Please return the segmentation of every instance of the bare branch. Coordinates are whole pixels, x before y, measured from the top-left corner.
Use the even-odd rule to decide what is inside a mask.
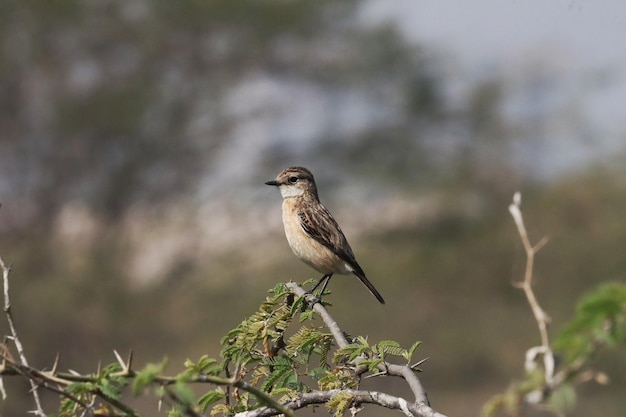
[[[549,340],[547,332],[547,325],[550,321],[550,318],[540,306],[535,296],[532,286],[534,259],[535,254],[548,242],[546,236],[535,245],[531,245],[523,220],[520,208],[521,200],[520,194],[517,192],[513,203],[509,206],[509,210],[515,222],[526,253],[527,261],[523,281],[518,284],[524,291],[539,328],[541,340],[541,345],[545,347],[549,347]]]
[[[551,384],[553,380],[554,370],[554,360],[553,353],[550,346],[547,328],[550,318],[545,311],[541,308],[532,288],[532,281],[535,255],[548,241],[547,237],[542,238],[537,244],[531,245],[524,223],[520,208],[521,204],[521,194],[517,191],[513,198],[513,203],[508,207],[516,226],[526,253],[526,264],[523,281],[515,285],[523,290],[525,294],[538,326],[541,342],[540,348],[535,350],[539,353],[543,354],[546,374],[546,382]]]
[[[27,367],[29,366],[24,350],[18,335],[11,310],[11,306],[9,294],[9,277],[10,267],[8,267],[0,256],[0,266],[2,270],[3,276],[4,300],[4,308],[11,334],[11,338],[16,348],[21,364]],[[33,380],[29,380],[34,401],[36,406],[35,415],[42,417],[47,416],[43,410],[40,399],[38,390],[38,386]]]

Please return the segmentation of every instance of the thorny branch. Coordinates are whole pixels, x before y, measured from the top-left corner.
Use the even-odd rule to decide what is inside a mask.
[[[379,370],[383,373],[388,375],[401,377],[406,381],[415,397],[414,403],[406,410],[399,405],[403,403],[408,403],[404,399],[397,398],[396,406],[389,408],[394,408],[401,409],[406,415],[425,417],[444,417],[446,416],[435,411],[431,408],[425,391],[420,381],[414,371],[408,366],[403,366],[386,362],[378,366]],[[343,333],[336,322],[321,303],[316,303],[312,306],[320,316],[336,341],[338,347],[343,348],[349,344]],[[313,301],[315,297],[305,292],[306,291],[295,283],[287,283],[286,285],[289,290],[298,296],[304,296],[312,298],[308,301]],[[383,405],[385,404],[374,401],[377,404]],[[358,368],[358,358],[355,364]],[[320,401],[321,404],[326,401]]]
[[[97,377],[70,372],[66,373],[53,371],[49,372],[40,371],[34,368],[14,362],[4,352],[0,354],[6,364],[1,374],[21,374],[31,381],[36,381],[37,386],[50,390],[79,404],[87,410],[91,410],[91,405],[85,403],[62,389],[76,382],[94,382]],[[293,410],[277,402],[264,392],[242,380],[235,378],[223,378],[210,375],[202,374],[194,378],[187,380],[186,383],[207,383],[219,386],[232,386],[251,393],[264,403],[268,405],[270,409],[275,410],[275,414],[283,414],[289,417],[294,417]],[[163,376],[155,376],[153,382],[166,388],[167,399],[174,403],[185,406],[184,402],[179,399],[168,387],[177,383],[179,379],[175,377]],[[93,394],[130,416],[138,416],[139,414],[122,402],[105,394],[96,388]],[[130,359],[124,362],[116,351],[116,358],[122,367],[121,371],[113,373],[110,375],[131,379],[137,376],[136,372],[130,369]],[[198,413],[188,407],[184,407],[184,414],[193,417],[198,417]]]
[[[0,347],[0,357],[2,361],[0,375],[22,375],[29,380],[37,409],[34,413],[42,417],[46,416],[39,399],[39,388],[49,390],[69,399],[84,409],[85,414],[95,415],[94,403],[96,396],[128,415],[134,416],[138,415],[134,410],[118,400],[107,395],[96,387],[92,393],[92,400],[84,401],[65,390],[71,384],[85,382],[96,382],[97,376],[91,375],[82,375],[71,371],[67,373],[57,371],[58,357],[51,371],[43,371],[29,366],[23,347],[19,340],[11,310],[9,295],[8,277],[10,270],[0,258],[0,266],[3,270],[5,311],[11,332],[10,340],[14,343],[19,359],[15,359],[5,344]],[[340,392],[352,396],[355,407],[367,403],[377,404],[388,408],[402,411],[405,415],[415,417],[446,417],[431,408],[424,390],[414,371],[410,367],[384,362],[377,366],[382,375],[398,376],[406,380],[415,397],[413,402],[381,392],[345,389]],[[259,389],[236,377],[226,378],[203,374],[194,379],[185,381],[236,387],[257,397],[265,406],[238,415],[248,417],[278,415],[294,416],[294,411],[312,404],[322,404],[331,400],[338,390],[317,391],[301,394],[297,397],[281,404]],[[330,330],[339,348],[346,347],[349,343],[341,329],[325,307],[319,303],[315,303],[313,307]],[[127,360],[123,360],[118,353],[114,352],[121,369],[110,376],[132,379],[138,375],[132,368],[132,351]],[[166,399],[174,403],[185,405],[172,391],[166,388],[179,380],[175,377],[155,376],[153,382],[165,388]],[[291,283],[286,285],[292,293],[301,296],[306,292],[296,284]],[[366,366],[359,364],[362,358],[352,361],[357,373],[361,374],[367,370]],[[187,408],[183,410],[185,415],[197,417],[195,410]]]
[[[10,338],[15,346],[22,366],[29,367],[28,361],[25,354],[24,350],[18,335],[11,310],[11,306],[9,294],[9,279],[10,267],[5,264],[0,256],[0,266],[2,270],[4,295],[4,310],[9,326],[11,334]],[[34,414],[41,417],[45,417],[46,415],[43,410],[40,399],[38,390],[38,386],[34,380],[29,379],[32,393],[36,408]],[[2,393],[3,397],[5,396],[4,390]]]
[[[351,395],[355,404],[364,404],[366,403],[380,405],[392,409],[397,409],[407,416],[411,417],[415,416],[432,417],[445,417],[441,414],[436,412],[429,407],[423,405],[419,406],[414,403],[410,403],[400,397],[396,397],[382,392],[347,389],[324,391],[316,391],[302,394],[286,403],[285,406],[292,409],[300,409],[309,405],[326,403],[334,397],[339,392]],[[236,414],[235,417],[265,417],[277,415],[279,413],[270,407],[262,407],[257,409]]]

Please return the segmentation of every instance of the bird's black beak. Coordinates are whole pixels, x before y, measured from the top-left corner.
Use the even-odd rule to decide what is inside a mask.
[[[275,180],[271,180],[273,181],[268,181],[264,183],[267,185],[273,186],[277,186],[280,184]]]

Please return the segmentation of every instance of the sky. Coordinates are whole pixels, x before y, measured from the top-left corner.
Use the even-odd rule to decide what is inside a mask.
[[[569,111],[583,119],[588,130],[583,132],[575,122],[568,126],[549,126],[549,140],[538,143],[550,158],[539,162],[541,175],[550,175],[580,164],[584,160],[592,161],[626,149],[626,28],[626,0],[598,0],[594,1],[570,0],[480,0],[469,2],[462,0],[369,0],[361,11],[361,19],[366,23],[394,22],[409,39],[432,50],[442,51],[447,57],[451,57],[459,72],[469,79],[480,78],[482,74],[495,72],[506,78],[514,91],[516,83],[524,84],[525,73],[538,64],[553,77],[548,86],[556,91],[556,95],[545,102],[546,108],[537,110],[548,124],[556,124],[556,120]],[[530,113],[528,97],[519,96],[508,107]],[[575,141],[570,140],[575,136],[583,139]],[[520,93],[525,85],[519,85]]]
[[[571,58],[576,67],[572,70],[626,64],[626,43],[619,41],[626,39],[626,2],[619,0],[578,1],[574,0],[479,0],[471,2],[460,0],[370,0],[362,12],[365,19],[394,19],[409,38],[451,50],[470,66],[478,67],[482,64],[509,59],[515,59],[519,53],[529,49],[552,47],[565,48],[562,52]]]

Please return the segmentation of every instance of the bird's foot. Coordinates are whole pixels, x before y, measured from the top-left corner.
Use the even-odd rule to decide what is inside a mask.
[[[307,295],[306,300],[308,304],[309,308],[313,309],[312,308],[316,305],[314,304],[322,304],[322,300],[320,296],[315,295],[313,292],[307,291],[306,294]]]

